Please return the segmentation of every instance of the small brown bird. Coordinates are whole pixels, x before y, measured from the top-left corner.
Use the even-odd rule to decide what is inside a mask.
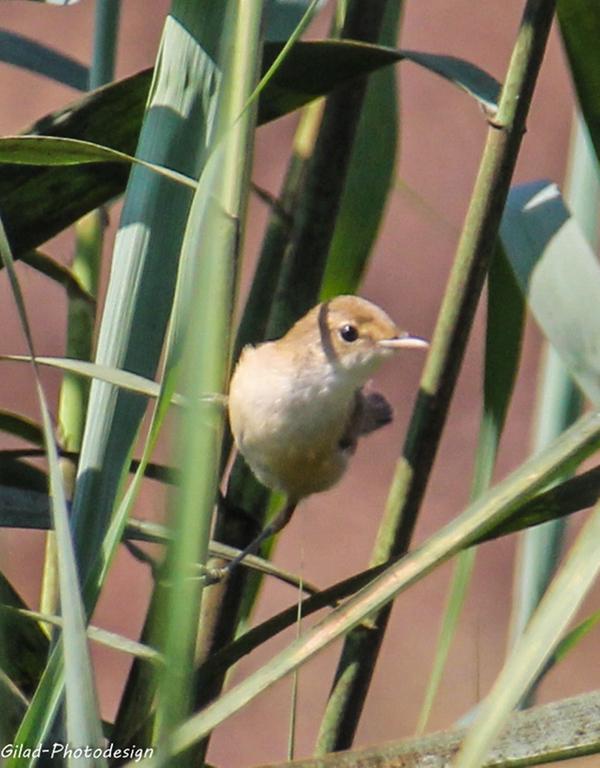
[[[361,437],[392,421],[392,409],[382,394],[363,392],[363,387],[382,362],[399,349],[427,347],[427,341],[401,331],[381,308],[362,298],[348,295],[337,297],[314,307],[280,339],[244,349],[231,379],[229,398],[229,418],[236,446],[260,482],[269,488],[286,493],[287,501],[285,508],[240,555],[222,570],[226,575],[247,555],[257,550],[261,542],[285,526],[300,499],[332,487],[342,476]]]

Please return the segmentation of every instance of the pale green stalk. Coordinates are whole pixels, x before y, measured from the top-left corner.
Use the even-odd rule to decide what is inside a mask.
[[[70,527],[66,496],[59,467],[58,453],[51,416],[35,357],[32,332],[27,315],[24,298],[15,272],[14,262],[3,224],[0,221],[0,256],[7,272],[20,323],[31,359],[31,367],[41,412],[48,467],[50,498],[52,502],[53,526],[55,533],[59,592],[64,625],[60,643],[55,648],[53,657],[64,661],[66,695],[65,700],[67,741],[76,746],[88,746],[93,749],[102,743],[102,735],[98,703],[85,629],[85,614]],[[105,768],[106,761],[101,755],[98,759],[84,758],[81,762],[83,768]],[[66,757],[67,766],[74,766],[74,757]],[[23,723],[28,720],[26,712]],[[23,744],[16,738],[15,743]]]
[[[153,379],[162,348],[164,333],[170,310],[180,247],[191,200],[191,190],[136,165],[131,171],[126,198],[116,242],[105,306],[100,329],[96,361],[111,367],[123,368]],[[218,81],[211,56],[218,44],[221,10],[210,3],[198,3],[191,0],[174,0],[171,12],[166,21],[137,153],[142,159],[162,164],[193,177],[198,176],[203,160],[216,97],[206,84],[213,76]],[[81,565],[84,573],[91,568],[112,515],[114,503],[127,471],[129,460],[146,403],[135,395],[119,392],[103,382],[94,381],[90,391],[90,404],[82,446],[73,509],[74,524]]]
[[[165,607],[161,611],[166,664],[159,683],[156,729],[159,740],[167,744],[172,731],[191,710],[194,655],[203,582],[194,575],[196,562],[206,562],[213,508],[218,488],[224,413],[221,405],[200,400],[199,393],[225,393],[228,373],[232,315],[238,263],[249,185],[255,121],[255,103],[247,105],[258,78],[262,5],[261,0],[232,0],[228,3],[223,29],[223,40],[218,58],[223,74],[222,90],[215,116],[217,128],[209,158],[193,201],[182,249],[183,278],[178,284],[174,342],[168,356],[182,354],[181,362],[184,394],[189,404],[179,425],[178,451],[182,473],[181,486],[173,501],[171,518],[173,538],[167,557],[167,591]]]
[[[481,764],[510,716],[511,711],[538,676],[574,617],[582,601],[592,586],[600,570],[600,559],[597,554],[600,544],[600,504],[597,504],[583,527],[564,564],[550,585],[522,636],[510,654],[491,691],[481,705],[474,724],[469,730],[455,762],[455,768],[472,768]]]
[[[120,0],[96,0],[92,62],[89,74],[89,90],[93,90],[112,81],[114,77],[118,26],[120,11]],[[72,267],[73,272],[89,295],[96,298],[100,271],[106,212],[99,209],[85,216],[76,226],[76,249]],[[76,451],[80,449],[89,389],[89,382],[76,375],[65,373],[61,390],[58,416],[63,446],[70,451]],[[70,298],[68,308],[68,321],[66,356],[84,360],[91,360],[95,318],[95,307],[82,299]]]
[[[92,60],[89,77],[89,89],[93,90],[110,82],[114,79],[115,66],[117,47],[117,39],[121,6],[121,0],[96,0],[95,9],[94,38]]]
[[[76,247],[72,268],[72,272],[90,296],[96,299],[101,264],[105,211],[97,210],[90,213],[75,225]],[[113,80],[116,52],[116,39],[120,9],[119,0],[96,0],[96,11],[92,62],[89,72],[88,89],[92,90]],[[89,381],[67,372],[63,378],[59,399],[58,417],[61,446],[68,451],[80,451],[89,391]],[[68,295],[66,356],[84,360],[91,360],[96,312],[96,306],[80,297]],[[56,542],[53,532],[49,532],[46,541],[46,550],[40,602],[40,611],[52,614],[56,609],[58,597],[58,586],[56,564]],[[67,494],[72,497],[75,468],[70,460],[62,459],[61,464]]]
[[[523,633],[532,615],[551,581],[559,561],[566,524],[565,520],[557,520],[521,533],[517,566],[511,632],[511,644],[515,643]],[[538,399],[533,445],[533,451],[542,449],[573,422],[581,408],[581,395],[564,362],[551,345],[546,343]],[[598,243],[598,215],[600,203],[600,182],[597,161],[585,123],[579,115],[574,115],[569,164],[567,171],[565,196],[573,214],[591,246],[596,250]],[[531,705],[535,700],[536,683],[522,703],[523,707]]]

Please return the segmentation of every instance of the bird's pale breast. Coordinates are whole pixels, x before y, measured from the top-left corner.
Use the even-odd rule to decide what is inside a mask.
[[[310,366],[291,368],[288,359],[279,355],[273,357],[267,344],[257,348],[245,350],[232,379],[230,390],[230,423],[237,446],[260,481],[268,487],[284,491],[289,497],[297,499],[329,488],[337,482],[345,470],[348,458],[347,452],[340,448],[339,443],[354,404],[354,387],[340,387],[333,376],[324,376],[321,368],[318,376],[311,375]]]

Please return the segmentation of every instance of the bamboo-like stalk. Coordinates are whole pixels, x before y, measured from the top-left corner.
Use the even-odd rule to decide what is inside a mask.
[[[489,117],[489,130],[471,200],[427,360],[402,456],[399,460],[387,502],[385,518],[379,532],[372,559],[375,565],[408,549],[460,368],[478,300],[496,239],[501,217],[525,127],[525,122],[555,10],[555,0],[527,0],[503,87],[497,113]],[[376,629],[357,628],[347,637],[322,725],[318,747],[319,753],[350,747],[358,723],[391,609],[388,605],[375,619]]]

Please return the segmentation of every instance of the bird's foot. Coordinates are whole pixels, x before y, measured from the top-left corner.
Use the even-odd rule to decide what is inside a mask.
[[[227,566],[222,567],[203,567],[200,576],[205,587],[223,583],[229,575],[230,571]]]

